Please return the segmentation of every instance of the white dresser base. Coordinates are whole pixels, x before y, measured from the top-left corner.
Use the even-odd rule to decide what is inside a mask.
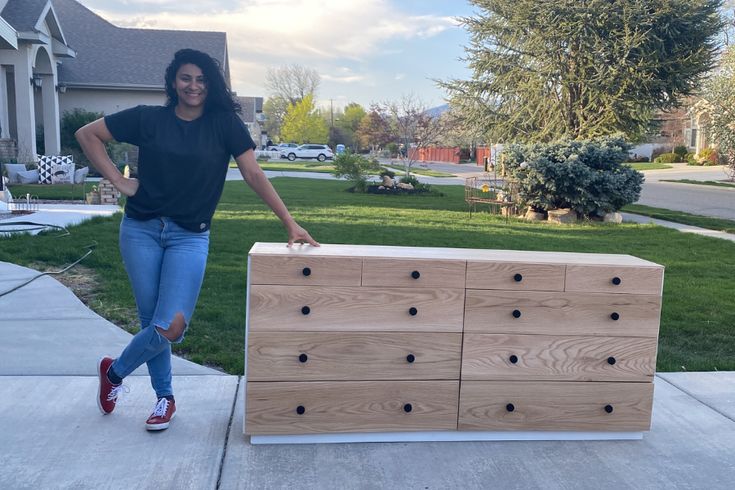
[[[294,435],[269,435],[251,436],[250,441],[252,445],[267,444],[301,444],[334,443],[379,442],[438,442],[481,441],[555,441],[578,440],[639,440],[643,438],[643,432],[589,432],[567,431],[431,431],[427,432],[395,432],[373,433],[345,433]]]

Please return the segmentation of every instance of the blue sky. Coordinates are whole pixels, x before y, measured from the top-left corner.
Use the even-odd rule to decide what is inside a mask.
[[[223,31],[227,33],[233,88],[239,95],[267,96],[264,84],[267,67],[299,64],[315,68],[323,78],[317,97],[320,105],[327,106],[331,98],[336,108],[354,101],[366,106],[373,102],[397,100],[404,94],[414,93],[428,108],[443,104],[444,92],[430,79],[469,78],[465,62],[459,60],[469,39],[465,30],[457,24],[456,17],[472,15],[472,7],[463,0],[202,0],[189,3],[178,0],[79,0],[86,6],[118,26],[125,27]]]

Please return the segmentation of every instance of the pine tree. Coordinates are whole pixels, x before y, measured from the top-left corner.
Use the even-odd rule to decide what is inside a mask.
[[[489,140],[499,142],[549,141],[561,138],[584,139],[621,132],[633,140],[645,132],[653,111],[674,108],[682,97],[692,94],[704,74],[712,68],[717,48],[717,36],[723,26],[719,11],[722,0],[470,0],[479,9],[476,16],[461,19],[471,36],[466,59],[473,74],[471,79],[440,82],[449,92],[451,102],[470,122],[483,130]]]

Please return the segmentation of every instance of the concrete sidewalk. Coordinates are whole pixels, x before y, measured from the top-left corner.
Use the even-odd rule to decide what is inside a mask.
[[[697,373],[660,373],[656,376],[652,429],[639,441],[577,441],[329,444],[315,445],[251,446],[242,433],[242,380],[177,358],[173,364],[178,405],[177,417],[168,431],[148,433],[143,423],[156,401],[146,376],[130,376],[126,381],[130,388],[112,415],[102,417],[96,405],[95,360],[104,353],[116,354],[126,343],[129,335],[87,309],[73,294],[51,277],[43,277],[21,289],[0,298],[0,467],[0,488],[5,489],[155,489],[231,489],[294,488],[312,489],[435,488],[484,489],[497,487],[558,489],[683,488],[730,489],[735,476],[735,372]],[[0,262],[0,294],[35,275],[35,271]]]

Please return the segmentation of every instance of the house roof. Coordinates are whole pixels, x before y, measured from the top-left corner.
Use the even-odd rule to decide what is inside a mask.
[[[262,112],[263,101],[263,97],[238,96],[237,98],[242,108],[241,115],[241,119],[246,122],[252,123],[257,121],[257,114]]]
[[[226,78],[229,82],[229,71],[225,32],[183,31],[128,28],[117,27],[91,11],[75,0],[51,0],[60,22],[63,26],[67,44],[77,52],[77,58],[63,61],[59,69],[59,81],[70,86],[105,88],[164,88],[164,71],[176,51],[183,48],[193,48],[207,53],[222,64]]]
[[[49,3],[49,0],[9,0],[0,14],[17,32],[26,32],[35,30],[36,25],[47,4]]]

